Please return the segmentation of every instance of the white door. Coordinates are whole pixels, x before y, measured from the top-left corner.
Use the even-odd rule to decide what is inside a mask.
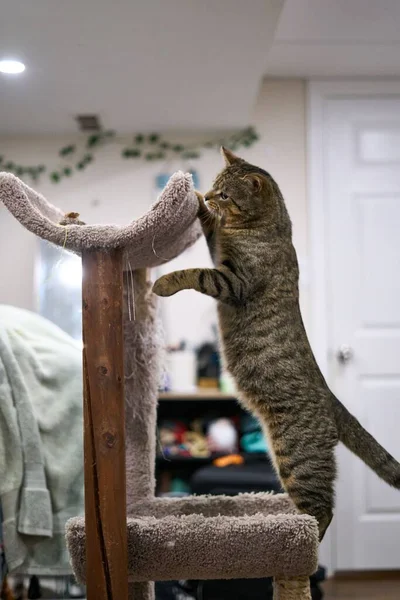
[[[325,224],[325,255],[327,339],[330,353],[328,367],[329,383],[339,398],[357,417],[369,432],[395,457],[400,460],[400,84],[397,94],[341,93],[326,95],[322,115],[323,143],[323,196]],[[342,446],[338,450],[339,462],[335,535],[336,569],[400,569],[400,490],[395,490],[382,481],[357,458]]]

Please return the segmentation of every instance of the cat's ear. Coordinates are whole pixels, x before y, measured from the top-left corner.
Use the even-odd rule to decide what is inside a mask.
[[[256,173],[252,173],[244,176],[243,179],[244,180],[250,184],[253,190],[253,192],[257,193],[261,191],[268,183],[265,177],[264,177],[260,174]]]
[[[245,161],[234,154],[228,149],[222,146],[221,149],[221,153],[224,159],[226,166],[229,166],[238,163],[244,162]]]

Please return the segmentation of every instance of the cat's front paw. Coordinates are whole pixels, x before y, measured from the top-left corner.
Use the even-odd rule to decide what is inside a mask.
[[[173,281],[169,275],[164,275],[157,280],[154,284],[152,290],[156,295],[164,297],[170,296],[174,294],[178,291],[174,285]]]
[[[196,190],[195,194],[198,200],[198,216],[204,215],[204,214],[209,212],[203,196],[201,193]]]

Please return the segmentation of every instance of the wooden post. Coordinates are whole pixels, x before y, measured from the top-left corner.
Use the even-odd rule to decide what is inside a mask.
[[[125,447],[124,365],[122,318],[123,302],[123,250],[115,250],[110,252],[98,251],[86,251],[82,253],[83,273],[83,337],[84,421],[86,565],[87,600],[128,600],[126,502]]]

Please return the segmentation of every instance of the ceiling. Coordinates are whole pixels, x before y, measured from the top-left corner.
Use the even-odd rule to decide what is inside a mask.
[[[248,125],[251,110],[259,85],[268,51],[284,0],[253,0],[249,3],[238,0],[87,0],[65,2],[50,0],[6,0],[2,5],[0,29],[0,58],[16,58],[27,64],[26,72],[17,78],[0,74],[0,134],[60,134],[77,131],[74,116],[80,113],[99,114],[104,127],[122,132],[180,129],[223,129]]]
[[[178,130],[211,130],[238,127],[248,124],[262,77],[303,77],[324,76],[352,77],[400,76],[400,0],[196,0],[87,0],[64,2],[49,0],[4,0],[0,25],[0,59],[9,57],[23,60],[27,68],[23,75],[13,77],[0,74],[0,135],[72,134],[78,130],[74,117],[78,114],[98,114],[104,127],[120,132]]]
[[[265,75],[284,77],[377,77],[381,76],[392,77],[400,76],[400,0],[286,0],[278,25],[274,41],[265,63]]]

